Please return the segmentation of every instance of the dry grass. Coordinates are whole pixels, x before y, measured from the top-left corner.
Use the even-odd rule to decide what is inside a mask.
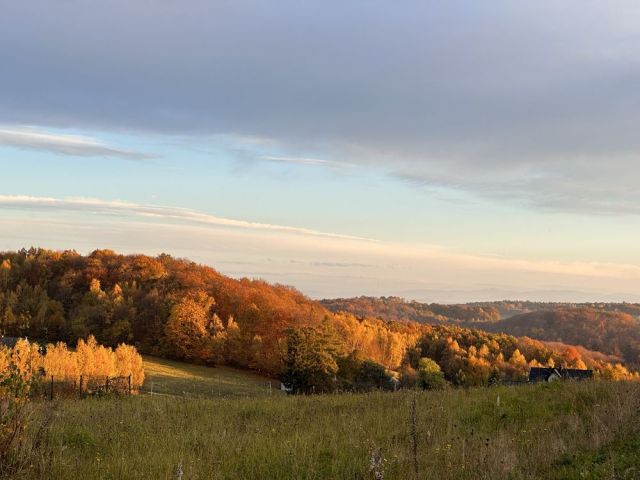
[[[280,385],[279,381],[260,376],[241,370],[225,367],[210,367],[193,365],[150,356],[143,356],[145,375],[144,392],[153,392],[158,394],[194,397],[255,397],[281,393],[279,389]],[[269,383],[272,387],[270,392]]]
[[[46,467],[38,473],[43,478],[123,479],[134,478],[173,479],[178,465],[182,465],[185,479],[373,479],[372,452],[382,452],[379,460],[385,479],[410,479],[416,477],[413,450],[415,446],[420,478],[455,479],[636,478],[640,452],[638,415],[640,384],[586,382],[434,392],[407,392],[333,396],[190,399],[144,396],[129,398],[62,402],[51,427]],[[416,402],[416,416],[411,416],[413,398]],[[37,478],[36,467],[27,477]],[[45,411],[49,404],[41,402],[40,408]]]

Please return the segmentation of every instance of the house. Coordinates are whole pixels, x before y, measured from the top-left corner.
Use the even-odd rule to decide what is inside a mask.
[[[546,382],[550,382],[563,379],[580,380],[591,379],[593,376],[593,371],[588,369],[573,369],[558,367],[560,368],[546,367],[533,367],[530,369],[528,381],[531,382],[538,382],[542,381]]]
[[[0,335],[0,347],[6,347],[11,348],[15,347],[16,343],[17,343],[18,339],[17,337],[13,337],[7,336],[2,335],[1,337]]]
[[[293,387],[282,382],[281,381],[280,390],[287,393],[292,393],[293,391]]]

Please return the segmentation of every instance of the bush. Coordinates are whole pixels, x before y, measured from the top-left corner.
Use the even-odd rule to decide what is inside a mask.
[[[415,388],[418,384],[418,373],[415,369],[408,365],[400,369],[399,386],[402,388]]]
[[[418,373],[420,386],[424,389],[428,389],[432,390],[445,388],[446,384],[443,373],[440,367],[436,362],[429,358],[425,357],[420,359]]]
[[[16,364],[17,355],[11,354],[6,349],[2,353],[4,368],[0,373],[0,478],[10,477],[22,469],[28,462],[26,428],[29,420],[28,399],[37,377],[32,376],[27,370],[21,369],[20,365]]]
[[[391,377],[387,374],[385,368],[381,365],[375,362],[368,360],[366,360],[361,363],[360,367],[356,373],[354,380],[354,389],[357,391],[368,391],[377,389],[388,390],[393,390],[393,385]]]

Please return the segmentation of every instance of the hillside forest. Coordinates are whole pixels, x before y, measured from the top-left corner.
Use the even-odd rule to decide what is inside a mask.
[[[63,341],[73,345],[93,334],[98,343],[114,347],[122,343],[134,345],[140,352],[207,365],[226,365],[248,369],[281,379],[298,392],[371,389],[421,385],[426,388],[438,388],[447,383],[460,386],[479,385],[525,379],[529,367],[539,365],[594,368],[599,376],[611,379],[635,377],[623,363],[624,352],[613,351],[608,354],[558,341],[547,343],[527,337],[473,329],[450,323],[422,324],[409,319],[390,320],[376,313],[362,315],[346,311],[332,311],[291,287],[272,284],[259,280],[229,278],[209,267],[169,256],[121,255],[109,250],[97,250],[86,256],[73,251],[33,249],[0,253],[0,331],[6,335],[28,337],[44,343]],[[432,308],[435,314],[460,319],[459,323],[475,321],[483,325],[498,321],[496,312],[489,307],[445,308],[436,311]]]
[[[548,347],[560,342],[600,352],[626,364],[636,369],[640,367],[640,305],[632,303],[558,303],[506,301],[452,305],[429,304],[405,300],[398,297],[358,297],[346,299],[322,300],[322,304],[334,312],[348,312],[360,317],[369,316],[397,322],[413,321],[423,323],[455,324],[518,336],[525,336],[545,341]]]

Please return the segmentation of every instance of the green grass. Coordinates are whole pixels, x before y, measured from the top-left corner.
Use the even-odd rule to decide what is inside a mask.
[[[566,480],[579,479],[595,480],[606,478],[625,480],[634,480],[640,478],[640,430],[637,424],[629,426],[627,432],[620,435],[612,442],[594,451],[588,452],[582,452],[576,455],[568,455],[559,459],[556,463],[558,467],[557,478]]]
[[[195,397],[248,397],[263,396],[271,394],[280,395],[280,382],[241,370],[225,367],[210,367],[193,365],[144,355],[145,381],[142,392],[164,395]]]
[[[49,430],[47,452],[39,455],[25,478],[90,479],[174,479],[177,465],[182,464],[185,479],[373,479],[368,467],[371,451],[383,449],[385,479],[593,479],[640,478],[639,431],[640,384],[585,382],[427,392],[348,394],[328,396],[268,396],[237,398],[187,398],[148,396],[63,401],[57,404]],[[40,419],[47,415],[53,404],[43,402],[36,405]],[[414,474],[413,441],[417,447],[418,477]],[[416,418],[411,417],[411,402],[416,401]]]

